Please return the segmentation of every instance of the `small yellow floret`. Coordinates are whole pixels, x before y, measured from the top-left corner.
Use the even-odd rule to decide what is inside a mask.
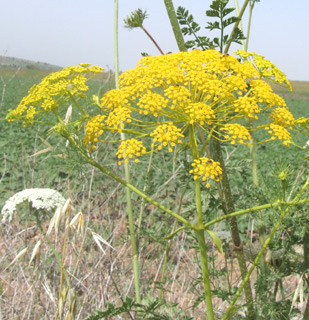
[[[270,124],[270,126],[265,128],[268,130],[268,134],[269,133],[273,136],[272,138],[273,140],[277,138],[282,141],[282,142],[284,145],[289,146],[292,139],[289,132],[282,126],[275,124]]]
[[[213,109],[208,105],[204,104],[206,103],[196,102],[198,103],[193,103],[187,104],[189,105],[185,107],[185,114],[187,115],[189,124],[200,123],[198,124],[202,125],[206,122],[208,124],[210,124],[212,119],[215,119],[215,113]]]
[[[282,108],[277,108],[273,110],[271,116],[273,123],[279,125],[283,127],[287,127],[291,129],[295,124],[296,122],[293,116],[290,111],[286,108],[280,107]]]
[[[222,173],[222,169],[219,162],[213,161],[212,159],[206,158],[200,158],[196,160],[195,159],[193,163],[192,164],[193,169],[189,171],[190,173],[194,175],[194,180],[200,179],[201,178],[203,182],[206,182],[206,187],[209,188],[210,186],[209,180],[211,179],[217,182],[219,182],[221,178]]]
[[[251,138],[251,136],[248,130],[244,127],[238,124],[227,124],[222,128],[219,130],[224,131],[228,134],[224,136],[227,141],[230,141],[231,144],[235,144],[236,142],[242,144],[247,145]]]
[[[97,115],[88,121],[85,127],[85,130],[86,134],[83,141],[85,146],[86,146],[89,151],[97,149],[96,148],[95,143],[98,142],[98,139],[103,133],[104,124],[103,121],[105,117],[104,115]]]
[[[150,135],[153,139],[154,143],[152,145],[153,149],[156,145],[158,147],[158,151],[162,149],[162,147],[168,146],[168,151],[172,153],[174,145],[182,143],[181,138],[185,137],[184,136],[181,132],[181,130],[171,123],[169,124],[164,124],[157,127]]]
[[[136,163],[140,160],[136,158],[146,153],[146,148],[143,146],[142,141],[139,141],[133,138],[134,139],[129,139],[121,143],[116,154],[117,158],[119,159],[118,164],[121,165],[124,159],[124,163],[128,163],[129,159],[133,159]]]

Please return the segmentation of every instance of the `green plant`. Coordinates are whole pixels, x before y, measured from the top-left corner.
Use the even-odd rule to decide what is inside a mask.
[[[223,159],[222,146],[252,145],[251,132],[259,133],[257,144],[262,145],[277,139],[286,146],[295,145],[289,130],[298,128],[306,130],[309,121],[305,118],[295,119],[280,96],[276,95],[264,79],[290,84],[283,73],[269,61],[255,53],[238,51],[239,59],[211,50],[203,51],[197,50],[187,53],[183,52],[159,57],[146,57],[142,59],[136,69],[123,73],[118,82],[119,87],[104,94],[100,102],[98,97],[94,97],[92,107],[85,100],[87,75],[100,72],[99,68],[85,64],[75,67],[70,67],[47,77],[24,98],[16,110],[11,110],[7,117],[9,121],[22,120],[26,126],[36,122],[43,122],[46,115],[55,117],[46,123],[51,128],[50,133],[63,136],[85,161],[129,189],[160,210],[165,212],[177,221],[164,239],[173,239],[182,231],[186,232],[199,250],[205,301],[209,320],[216,318],[211,298],[214,293],[224,297],[230,297],[231,302],[222,319],[230,319],[237,310],[236,302],[245,288],[249,319],[255,318],[249,278],[268,246],[273,246],[276,232],[283,226],[290,209],[308,203],[308,198],[300,199],[304,194],[309,182],[307,177],[294,184],[295,189],[289,190],[291,200],[286,198],[288,188],[285,177],[281,188],[262,205],[253,205],[243,210],[236,209],[232,183],[235,177],[228,177],[228,170]],[[166,168],[174,168],[173,163],[181,163],[187,175],[179,183],[183,189],[189,187],[195,192],[195,204],[188,207],[188,214],[180,210],[171,210],[164,199],[154,200],[146,193],[149,189],[147,181],[142,191],[131,183],[127,176],[125,180],[119,176],[117,170],[110,170],[105,163],[97,161],[96,154],[109,142],[120,145],[116,154],[119,164],[128,164],[133,160],[137,163],[147,156],[162,152],[164,161],[172,163]],[[218,251],[222,253],[222,241],[212,226],[225,220],[229,221],[234,248],[238,258],[243,281],[236,293],[229,288],[229,294],[211,290],[209,247],[206,243],[205,234],[211,238]],[[237,217],[263,210],[274,210],[272,225],[253,260],[253,264],[247,273]],[[225,8],[227,1],[215,1],[210,14],[220,17],[220,22],[209,25],[210,29],[218,28],[222,31],[220,39],[214,41],[222,52],[224,44],[227,52],[231,39],[237,40],[237,24],[240,19],[224,19],[231,11]],[[122,306],[109,305],[106,312],[98,313],[97,318],[127,312],[134,306],[139,318],[144,311],[144,315],[154,316],[153,312],[144,308],[144,304],[129,299],[129,307],[123,302]],[[211,186],[218,189],[218,200],[215,206],[203,209],[206,197],[211,198]],[[61,114],[63,107],[71,100],[77,113],[74,119]],[[223,29],[230,24],[235,24],[230,37],[224,36]],[[199,27],[190,20],[189,27],[192,32]],[[146,178],[150,174],[153,161],[149,160]],[[132,219],[130,223],[131,238],[135,237]],[[218,217],[219,202],[224,215]],[[127,135],[119,140],[117,132]],[[249,126],[245,126],[248,119],[253,123]],[[204,40],[199,38],[195,44],[199,44]],[[182,207],[182,197],[177,208]],[[242,201],[246,208],[248,202]],[[185,165],[189,161],[192,167]],[[183,15],[189,15],[184,10]],[[169,250],[167,246],[166,257]]]
[[[214,318],[211,295],[207,257],[204,234],[205,230],[211,237],[220,252],[222,247],[219,237],[208,227],[212,224],[204,222],[201,203],[201,187],[199,179],[203,180],[208,189],[212,180],[219,182],[226,174],[222,160],[216,161],[200,155],[209,141],[213,141],[215,153],[219,141],[229,141],[233,144],[238,143],[247,144],[250,136],[244,126],[233,122],[237,119],[241,121],[245,116],[255,118],[261,110],[253,103],[254,99],[262,99],[261,91],[263,87],[266,109],[279,104],[278,108],[273,109],[269,122],[258,128],[265,128],[274,136],[264,141],[278,138],[288,145],[291,138],[284,126],[291,126],[297,123],[287,109],[280,106],[284,104],[283,100],[273,93],[263,80],[251,80],[250,84],[252,89],[244,98],[230,95],[231,102],[226,103],[216,88],[213,96],[203,92],[198,81],[206,70],[215,70],[225,62],[227,70],[233,70],[233,63],[235,69],[250,72],[251,77],[260,77],[261,69],[258,74],[256,69],[247,64],[240,64],[236,58],[222,56],[215,51],[194,51],[190,53],[183,53],[144,59],[139,68],[139,77],[137,78],[134,71],[124,73],[119,81],[121,87],[107,92],[100,101],[106,114],[100,114],[90,117],[80,103],[84,97],[85,83],[86,79],[82,74],[98,72],[98,68],[85,65],[78,67],[71,67],[48,77],[24,99],[18,108],[9,112],[8,119],[23,118],[26,124],[34,122],[37,111],[34,107],[27,109],[25,117],[23,114],[28,103],[42,105],[47,113],[50,107],[57,120],[52,130],[67,139],[86,161],[133,191],[143,198],[183,223],[173,234],[185,229],[192,229],[199,244],[207,310],[210,319]],[[196,197],[197,215],[194,224],[146,195],[128,182],[123,180],[95,160],[91,155],[91,151],[96,149],[104,130],[118,131],[133,134],[137,137],[128,139],[120,144],[117,154],[120,163],[128,163],[131,158],[138,162],[140,157],[147,153],[146,148],[138,138],[152,138],[151,148],[148,153],[159,151],[166,147],[171,153],[177,145],[181,146],[176,154],[185,149],[192,154],[193,169],[189,171],[194,177],[194,185]],[[70,97],[82,116],[73,122],[67,119],[63,121],[56,110]],[[229,90],[245,90],[246,82],[237,77],[237,73],[232,76],[223,74],[227,85],[224,92],[224,98]],[[291,206],[281,212],[281,216],[257,258],[261,256],[271,238]],[[148,114],[158,120],[149,122],[150,118],[140,127],[138,119],[132,114],[137,110],[147,118]],[[247,275],[244,271],[244,282],[235,297],[229,310],[231,311],[242,289],[246,284],[258,260],[257,260]],[[202,65],[202,72],[189,69],[186,65],[190,66],[194,60],[198,64],[203,55],[202,62],[212,61],[210,65]],[[227,214],[223,219],[234,217],[231,201],[226,197]],[[157,91],[144,91],[144,79],[147,77]],[[50,95],[45,92],[56,88],[58,96],[57,100],[50,100]],[[86,121],[86,133],[82,139],[77,137],[81,135],[80,127]],[[178,67],[181,60],[187,73],[185,78]],[[206,139],[198,138],[199,128],[206,132]],[[307,182],[295,200],[290,204],[299,203],[298,198],[304,191],[307,186]],[[208,86],[212,84],[212,71],[207,71],[206,77],[209,73]],[[257,207],[234,214],[241,214],[260,209]],[[224,195],[230,194],[223,182]],[[283,203],[279,201],[268,206],[279,206]],[[188,81],[196,87],[187,89]],[[278,74],[277,68],[272,68],[273,74]],[[254,104],[243,104],[246,99]],[[40,108],[38,116],[44,115]],[[131,105],[128,101],[133,100],[137,101]],[[52,81],[56,86],[50,87]],[[229,81],[234,81],[232,87]],[[205,99],[210,102],[204,104]],[[32,92],[37,92],[32,97]],[[228,312],[223,320],[228,317]],[[191,80],[185,79],[191,76]],[[211,64],[213,69],[209,69]]]

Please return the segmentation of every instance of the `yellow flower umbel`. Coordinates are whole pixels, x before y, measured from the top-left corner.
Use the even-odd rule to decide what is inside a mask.
[[[265,128],[268,130],[268,131],[272,136],[271,140],[273,140],[277,138],[282,141],[283,144],[287,146],[289,146],[292,139],[289,132],[282,126],[280,125],[274,124],[270,124],[270,126]]]
[[[10,122],[20,117],[27,123],[31,123],[40,113],[53,112],[66,134],[72,130],[80,130],[85,127],[83,143],[88,151],[96,149],[97,144],[106,141],[100,137],[107,131],[126,132],[127,140],[121,142],[117,152],[118,164],[131,160],[138,162],[141,155],[166,149],[171,152],[178,147],[182,149],[190,148],[194,157],[193,170],[195,178],[200,177],[209,184],[210,179],[218,181],[221,173],[219,164],[212,160],[204,158],[198,147],[199,141],[208,141],[211,136],[220,141],[247,145],[252,143],[251,131],[265,129],[273,136],[267,140],[255,142],[262,143],[278,138],[283,144],[288,145],[292,138],[289,132],[296,124],[301,125],[290,113],[283,98],[275,93],[263,77],[289,86],[289,82],[281,71],[265,58],[254,53],[238,52],[243,62],[230,55],[223,55],[215,50],[195,50],[188,52],[182,52],[153,57],[149,56],[142,58],[135,68],[121,74],[118,88],[108,91],[101,97],[100,106],[96,112],[91,108],[91,116],[79,104],[80,99],[85,96],[87,74],[95,74],[103,69],[85,64],[75,67],[69,67],[48,76],[38,85],[33,87],[15,110],[11,110],[7,117]],[[61,105],[68,105],[69,98],[74,101],[73,106],[79,108],[80,120],[65,124],[57,112]],[[254,126],[254,120],[259,119],[259,126]],[[243,124],[250,119],[250,126],[246,127]],[[260,117],[263,112],[267,117]],[[70,126],[69,131],[64,126]],[[146,143],[147,138],[152,141]],[[205,150],[206,144],[201,149]],[[147,148],[151,148],[147,153]]]
[[[238,143],[248,145],[249,142],[251,138],[249,131],[244,127],[242,125],[236,124],[228,124],[221,128],[222,131],[227,133],[228,134],[223,137],[232,144]]]
[[[154,141],[152,145],[153,149],[156,145],[158,150],[161,150],[162,148],[167,146],[169,152],[172,152],[176,144],[181,144],[182,142],[180,138],[183,138],[184,136],[181,132],[181,130],[174,125],[172,124],[164,124],[157,127],[154,132],[151,133],[150,136],[153,137],[153,141]]]
[[[290,82],[287,79],[284,73],[274,65],[271,61],[267,60],[264,56],[258,55],[257,53],[253,52],[247,52],[242,50],[239,50],[234,52],[246,61],[246,62],[253,63],[259,71],[261,76],[262,77],[267,79],[272,80],[278,83],[284,83],[288,86],[291,91],[292,89]]]
[[[194,180],[200,179],[201,178],[203,182],[206,182],[206,187],[209,188],[210,186],[209,180],[211,179],[217,182],[219,182],[221,178],[222,172],[222,168],[220,167],[220,163],[208,158],[201,158],[197,160],[196,160],[192,163],[193,169],[189,172],[194,175]]]
[[[119,147],[117,152],[116,154],[118,159],[120,159],[119,164],[119,166],[122,162],[121,158],[122,159],[123,159],[125,163],[128,163],[129,159],[134,159],[134,160],[137,164],[139,161],[138,157],[142,156],[141,155],[146,153],[146,149],[143,145],[142,142],[135,139],[128,139],[130,140],[123,141]]]
[[[27,96],[23,98],[18,107],[14,110],[9,110],[9,114],[7,116],[7,121],[13,121],[19,119],[23,119],[25,125],[32,124],[35,116],[39,117],[43,113],[52,111],[52,112],[56,113],[60,106],[67,106],[70,98],[80,99],[85,97],[84,92],[88,90],[88,87],[85,82],[88,81],[87,75],[94,75],[103,71],[103,69],[96,66],[90,67],[90,64],[81,64],[78,66],[71,66],[50,74],[43,79],[40,84],[33,86],[29,91]]]
[[[95,150],[97,146],[94,144],[98,142],[98,138],[103,134],[103,130],[104,126],[103,121],[105,117],[104,115],[97,115],[87,122],[85,129],[86,134],[84,138],[84,145],[88,148],[89,152],[91,149]]]

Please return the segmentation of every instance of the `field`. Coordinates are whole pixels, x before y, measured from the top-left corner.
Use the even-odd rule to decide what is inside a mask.
[[[8,123],[5,119],[8,110],[16,107],[32,85],[38,82],[50,72],[33,68],[24,69],[0,68],[0,210],[8,198],[20,191],[31,188],[51,188],[57,190],[67,199],[71,199],[72,207],[68,213],[71,218],[80,211],[84,216],[86,233],[78,233],[76,229],[65,231],[65,221],[61,221],[57,232],[51,232],[50,238],[59,255],[65,249],[64,265],[70,280],[70,291],[59,294],[61,273],[47,241],[42,236],[34,219],[33,208],[25,204],[18,208],[11,222],[6,221],[0,227],[0,319],[54,319],[61,299],[64,301],[63,314],[75,303],[75,319],[83,319],[98,310],[126,306],[124,314],[106,319],[132,319],[134,312],[128,311],[134,292],[129,235],[127,223],[125,191],[121,185],[83,162],[64,142],[49,133],[45,126],[38,125],[24,129],[20,123]],[[137,228],[143,302],[154,319],[203,319],[204,302],[200,268],[196,262],[198,258],[197,247],[190,232],[181,232],[174,238],[172,247],[164,237],[170,234],[170,226],[179,227],[172,218],[151,205],[145,205],[142,220],[139,212],[144,203],[136,196],[132,194],[135,221]],[[250,148],[226,145],[223,151],[233,188],[232,192],[238,209],[273,201],[280,192],[280,183],[275,178],[280,168],[289,167],[288,192],[292,192],[292,183],[304,181],[308,173],[308,161],[304,160],[304,152],[293,146],[287,147],[275,142],[256,146],[259,172],[260,188],[255,188],[252,183]],[[286,219],[271,243],[272,250],[280,255],[283,251],[288,258],[284,262],[279,258],[270,266],[263,282],[255,282],[256,273],[253,278],[258,307],[265,316],[268,311],[262,311],[269,292],[274,292],[271,310],[264,319],[303,319],[299,316],[305,309],[305,303],[299,298],[292,302],[304,272],[301,259],[303,239],[308,223],[308,207],[297,207]],[[188,163],[167,161],[172,155],[164,153],[154,156],[153,165],[148,175],[147,193],[169,208],[175,208],[182,202],[181,214],[189,219],[194,209],[192,184],[181,170]],[[222,314],[240,281],[226,221],[215,225],[215,230],[224,244],[225,257],[212,246],[210,257],[211,273],[213,277],[212,289],[216,296],[214,304],[217,315]],[[278,216],[269,209],[258,216],[249,215],[239,218],[240,231],[246,245],[248,261],[252,261],[256,252],[258,226],[263,225],[267,234]],[[309,117],[309,82],[293,81],[293,93],[277,86],[273,89],[284,97],[295,118]],[[110,144],[94,154],[98,161],[120,176],[125,176],[115,157],[115,144]],[[113,75],[106,73],[91,80],[89,95],[102,93],[113,87]],[[212,208],[207,219],[211,220],[222,214],[218,197],[213,191],[203,194],[203,204]],[[147,168],[146,159],[144,165],[133,165],[131,169],[132,184],[144,189],[144,179],[147,175],[141,168]],[[91,235],[91,231],[99,235],[114,248],[104,247],[105,253],[100,250]],[[29,264],[33,247],[40,239],[42,243],[39,255]],[[42,219],[42,227],[46,232],[54,212],[49,212]],[[303,147],[309,138],[300,133],[295,136],[296,144]],[[12,264],[15,256],[26,247],[30,247],[23,258]],[[165,255],[168,261],[165,279],[161,278]],[[245,313],[241,309],[233,319],[245,319]],[[212,245],[208,238],[208,247]],[[160,302],[153,297],[160,297]]]

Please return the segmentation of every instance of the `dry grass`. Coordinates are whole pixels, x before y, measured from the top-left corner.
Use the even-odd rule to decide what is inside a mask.
[[[104,255],[98,248],[88,232],[82,235],[71,229],[64,259],[64,265],[69,275],[72,289],[76,296],[76,319],[83,319],[97,309],[106,309],[108,302],[120,306],[122,297],[129,295],[134,296],[133,276],[131,267],[130,244],[127,233],[127,221],[125,213],[110,204],[117,203],[117,190],[111,201],[96,209],[92,208],[94,213],[86,222],[86,228],[95,225],[99,225],[96,231],[102,235],[109,235],[106,239],[114,248],[113,250],[107,247]],[[31,222],[22,223],[16,215],[13,221],[2,226],[0,247],[2,271],[0,275],[1,295],[1,312],[3,320],[42,319],[54,319],[57,311],[60,279],[60,271],[55,259],[35,223]],[[199,268],[196,262],[199,258],[195,249],[191,246],[192,242],[185,233],[181,233],[174,241],[169,257],[167,280],[164,285],[165,291],[164,296],[167,302],[175,302],[189,315],[198,320],[203,320],[205,307],[203,301],[192,311],[192,306],[203,291]],[[160,279],[164,253],[164,247],[159,243],[141,240],[139,251],[140,257],[142,292],[143,297],[159,296],[158,283]],[[236,260],[231,250],[226,261],[209,243],[211,272],[228,267],[229,273],[213,277],[212,288],[227,288],[229,282],[232,287],[240,285],[240,277]],[[63,228],[57,233],[52,233],[50,237],[59,254],[63,250],[64,235]],[[43,242],[40,259],[29,265],[31,250],[40,238]],[[228,304],[218,297],[213,299],[217,315],[223,314]],[[24,258],[13,265],[9,266],[18,252],[27,246],[30,248]],[[293,293],[297,285],[297,278],[293,276],[286,280],[290,283],[288,295]],[[125,314],[113,319],[130,319]],[[43,224],[44,231],[48,229],[49,220]]]

